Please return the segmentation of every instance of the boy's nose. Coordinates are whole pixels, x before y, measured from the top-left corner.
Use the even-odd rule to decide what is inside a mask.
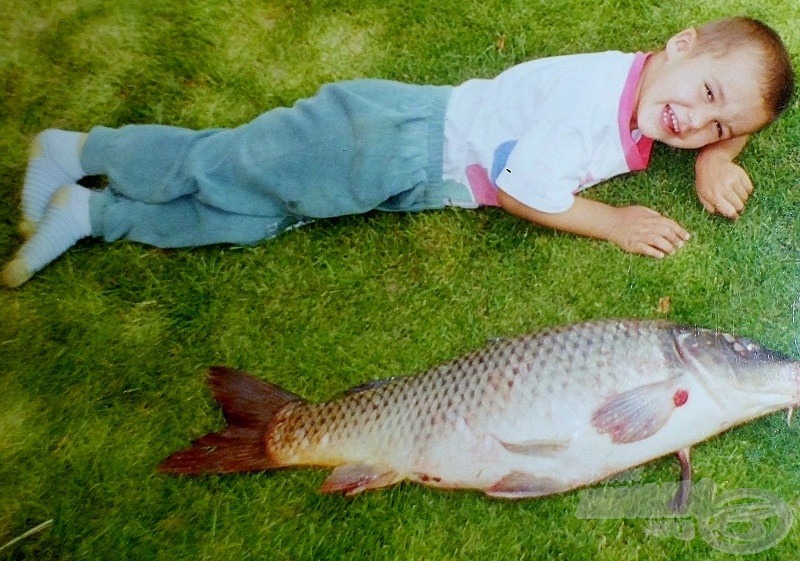
[[[690,118],[690,122],[693,129],[702,130],[717,120],[717,114],[709,107],[700,107],[694,109],[691,113]]]

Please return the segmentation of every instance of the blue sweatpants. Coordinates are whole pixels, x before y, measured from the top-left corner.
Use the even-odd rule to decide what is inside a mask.
[[[90,131],[81,156],[82,167],[88,174],[108,176],[108,187],[90,197],[90,216],[93,234],[109,241],[124,238],[160,247],[179,247],[221,243],[251,244],[312,220],[377,210],[410,211],[439,208],[451,204],[470,206],[471,198],[466,187],[441,179],[445,108],[452,88],[445,86],[419,86],[379,80],[361,80],[324,85],[315,96],[298,101],[293,107],[272,109],[249,123],[232,129],[191,130],[159,125],[130,125],[115,129],[96,127]]]

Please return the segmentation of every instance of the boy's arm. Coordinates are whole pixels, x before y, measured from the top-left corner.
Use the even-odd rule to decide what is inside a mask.
[[[751,181],[745,170],[733,161],[745,146],[748,140],[748,135],[714,143],[703,148],[698,153],[695,165],[696,177],[696,192],[701,203],[709,213],[718,213],[730,219],[735,220],[739,217],[753,188]]]
[[[610,206],[594,200],[576,197],[573,205],[566,211],[559,213],[545,213],[523,204],[499,189],[498,196],[500,206],[513,215],[543,226],[580,235],[613,242],[626,251],[661,258],[668,254],[673,254],[689,237],[689,233],[675,222],[646,207],[634,206],[619,208]]]

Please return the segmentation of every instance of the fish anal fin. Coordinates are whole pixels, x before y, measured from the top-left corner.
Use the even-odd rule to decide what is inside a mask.
[[[666,424],[675,409],[683,405],[688,398],[688,394],[683,390],[674,391],[678,386],[678,381],[675,377],[659,382],[644,385],[611,398],[594,411],[591,424],[601,433],[608,433],[614,443],[630,443],[645,439],[655,434]],[[676,401],[679,392],[681,399]]]
[[[499,440],[500,444],[508,451],[516,454],[532,456],[553,456],[565,450],[569,447],[570,441],[566,440],[559,440],[555,441],[549,440],[531,440],[519,442],[507,442]]]
[[[486,495],[494,498],[515,499],[538,497],[563,492],[569,488],[563,483],[549,477],[541,477],[531,473],[520,471],[512,471],[484,491]]]
[[[359,463],[357,464],[346,464],[336,467],[324,482],[320,489],[320,493],[330,493],[341,492],[348,497],[367,490],[380,488],[392,485],[403,478],[390,468]]]

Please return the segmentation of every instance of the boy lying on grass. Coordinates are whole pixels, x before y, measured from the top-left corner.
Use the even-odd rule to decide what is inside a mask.
[[[454,206],[471,208],[495,205],[539,225],[613,242],[625,250],[660,258],[678,250],[690,234],[674,221],[642,206],[618,208],[575,195],[615,175],[648,167],[653,140],[684,149],[702,148],[696,164],[698,196],[705,209],[736,219],[753,188],[747,175],[734,161],[750,135],[775,120],[788,105],[795,83],[786,47],[772,28],[750,18],[727,18],[676,33],[658,53],[607,52],[546,58],[518,64],[493,79],[472,79],[456,87],[406,84],[382,80],[360,80],[331,84],[289,108],[276,108],[235,129],[190,130],[160,125],[130,125],[117,129],[96,126],[88,134],[52,129],[40,133],[34,141],[22,193],[22,230],[29,238],[2,271],[2,283],[16,288],[84,237],[123,238],[162,247],[184,247],[218,243],[251,244],[314,220],[376,210],[413,211]],[[106,175],[108,186],[98,192],[76,184],[86,175]]]

